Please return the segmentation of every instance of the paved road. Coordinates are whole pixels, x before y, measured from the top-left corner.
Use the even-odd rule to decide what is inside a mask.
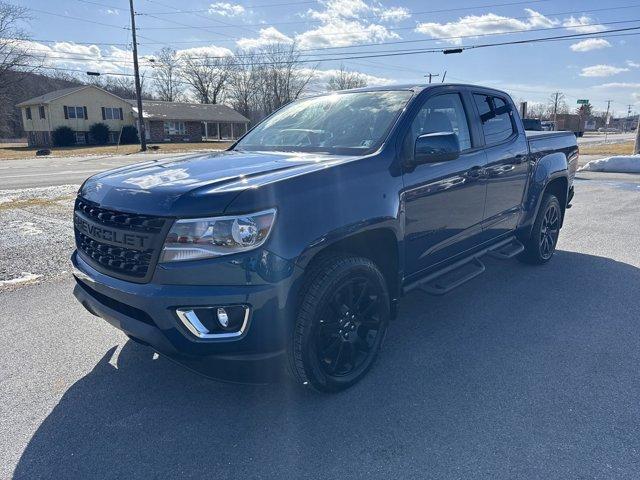
[[[621,143],[633,140],[635,139],[635,132],[630,132],[626,133],[610,133],[606,135],[606,143]],[[586,133],[584,136],[578,139],[578,145],[600,143],[605,143],[605,133]]]
[[[88,177],[96,173],[121,166],[144,161],[184,156],[190,154],[180,153],[142,153],[138,154],[109,156],[93,156],[58,158],[40,158],[0,161],[0,190],[74,184],[80,184]]]
[[[49,281],[0,294],[0,478],[34,479],[201,478],[280,478],[561,479],[637,479],[640,462],[640,303],[640,255],[637,248],[640,235],[640,184],[637,176],[589,176],[606,180],[578,181],[576,197],[561,237],[560,250],[550,265],[539,267],[490,260],[486,274],[442,298],[414,292],[403,301],[399,319],[390,328],[384,351],[369,376],[351,390],[335,396],[317,395],[286,383],[258,386],[223,384],[201,378],[132,342],[102,321],[87,314],[72,298],[70,280]]]

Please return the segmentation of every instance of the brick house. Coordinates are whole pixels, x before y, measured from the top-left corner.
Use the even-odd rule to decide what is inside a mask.
[[[143,100],[143,115],[147,140],[151,142],[198,142],[203,140],[235,140],[246,133],[249,123],[248,119],[229,107],[219,104],[197,104]],[[133,112],[137,117],[137,108],[135,100],[128,100],[132,105]]]

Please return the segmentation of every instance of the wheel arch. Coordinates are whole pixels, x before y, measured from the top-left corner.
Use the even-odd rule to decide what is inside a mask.
[[[393,229],[386,227],[379,227],[360,232],[340,238],[326,244],[321,248],[316,248],[304,256],[305,263],[301,265],[305,270],[328,255],[342,253],[367,258],[377,265],[385,278],[393,305],[399,296],[400,286],[400,248],[397,234]]]

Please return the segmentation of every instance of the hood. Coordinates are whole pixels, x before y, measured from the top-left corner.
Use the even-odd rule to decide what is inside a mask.
[[[258,188],[266,184],[325,168],[357,158],[353,157],[318,154],[270,152],[248,152],[226,151],[166,159],[135,164],[104,172],[90,177],[83,185],[79,193],[82,197],[103,207],[121,211],[163,216],[186,217],[221,214],[235,197],[242,191],[249,188]]]

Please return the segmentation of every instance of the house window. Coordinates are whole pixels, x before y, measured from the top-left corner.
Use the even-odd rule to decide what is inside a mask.
[[[102,107],[103,111],[103,119],[108,120],[114,119],[117,120],[122,120],[122,111],[120,108],[116,107]]]
[[[37,107],[39,108],[39,115],[40,119],[45,119],[45,107],[41,105],[41,106]]]
[[[84,110],[83,107],[79,106],[67,106],[66,109],[68,118],[76,118],[81,119],[85,118],[84,114]]]
[[[184,122],[164,122],[164,131],[165,135],[182,135],[186,134],[186,127]]]
[[[31,120],[32,118],[31,111],[30,107],[26,107],[25,111],[27,120]]]

